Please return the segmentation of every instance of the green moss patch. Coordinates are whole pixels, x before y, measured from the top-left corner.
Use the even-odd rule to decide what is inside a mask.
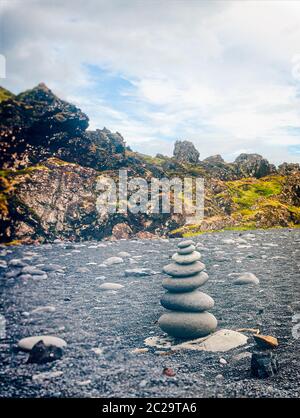
[[[229,192],[234,202],[237,206],[237,210],[241,211],[245,209],[249,209],[255,205],[261,199],[279,195],[282,190],[282,186],[283,176],[271,176],[261,179],[245,179],[233,181],[230,181],[226,183]]]
[[[214,196],[214,198],[224,197],[229,195],[234,203],[234,208],[229,218],[228,222],[237,224],[233,226],[228,226],[221,229],[210,229],[210,225],[212,226],[217,219],[213,217],[204,219],[209,223],[202,229],[201,224],[197,225],[184,226],[171,232],[170,236],[181,234],[184,237],[190,237],[205,233],[221,231],[227,230],[240,231],[255,229],[258,227],[264,228],[263,222],[259,221],[262,214],[270,214],[267,218],[267,225],[274,223],[274,219],[272,215],[278,213],[279,215],[285,211],[290,213],[288,217],[287,222],[290,227],[297,227],[300,222],[300,208],[280,201],[280,196],[285,179],[284,176],[274,175],[259,179],[249,178],[233,181],[229,181],[225,183],[227,189],[221,193]],[[281,225],[273,225],[269,227],[281,227]],[[223,222],[226,223],[226,218]]]
[[[2,102],[15,97],[15,95],[6,89],[0,86],[0,102]]]

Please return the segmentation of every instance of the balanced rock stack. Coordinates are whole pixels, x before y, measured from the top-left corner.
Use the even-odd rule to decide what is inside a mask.
[[[192,240],[183,241],[178,244],[178,252],[174,254],[172,258],[173,262],[162,269],[167,275],[172,276],[163,280],[163,286],[167,291],[161,299],[162,306],[170,311],[162,315],[158,322],[161,329],[168,334],[175,337],[187,339],[203,337],[209,334],[215,330],[217,326],[217,321],[215,316],[206,311],[214,307],[214,300],[206,294],[198,290],[208,279],[208,274],[204,271],[205,265],[199,261],[201,257],[200,253],[195,250],[195,245]]]

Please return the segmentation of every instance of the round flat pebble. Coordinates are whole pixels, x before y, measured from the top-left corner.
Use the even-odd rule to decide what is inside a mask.
[[[30,351],[33,347],[34,345],[40,341],[43,341],[46,347],[52,345],[61,348],[67,346],[67,342],[62,339],[54,336],[40,335],[38,336],[27,337],[22,339],[18,342],[18,347],[23,350],[26,351]]]
[[[196,261],[200,260],[201,256],[199,252],[195,251],[191,253],[186,255],[183,255],[176,253],[172,256],[172,260],[179,264],[184,265],[188,265],[193,263]]]
[[[107,259],[104,262],[105,264],[109,266],[111,265],[123,263],[123,258],[119,257],[111,257]]]
[[[233,282],[233,284],[238,285],[251,284],[255,284],[255,285],[259,284],[259,279],[252,273],[246,272],[248,273],[244,273],[237,277]]]
[[[118,255],[118,257],[122,258],[126,258],[131,257],[131,254],[127,252],[119,252]]]
[[[182,255],[186,255],[192,253],[194,250],[195,252],[196,247],[194,245],[190,245],[190,246],[183,248],[178,248],[178,254]]]
[[[8,263],[9,266],[18,267],[22,267],[26,266],[26,263],[20,259],[11,259]]]
[[[118,290],[123,288],[124,286],[120,284],[116,283],[112,283],[106,282],[108,283],[104,283],[99,286],[99,289],[103,291],[114,290]]]
[[[163,280],[162,285],[162,286],[170,292],[174,293],[181,292],[189,292],[194,290],[201,286],[207,281],[209,277],[207,273],[203,271],[191,277],[183,278],[167,278]]]
[[[178,243],[178,248],[183,248],[187,247],[191,245],[195,245],[195,242],[191,240],[184,240],[186,241],[182,241]]]
[[[23,280],[27,280],[32,279],[33,276],[29,274],[23,274],[19,276],[19,279]]]
[[[190,339],[203,337],[210,334],[216,329],[217,325],[217,321],[215,317],[211,313],[207,312],[195,313],[197,312],[190,313],[174,311],[174,312],[165,313],[159,318],[158,323],[161,329],[168,334],[174,337],[181,338]]]
[[[176,311],[193,312],[202,312],[213,308],[214,304],[214,300],[208,295],[202,292],[196,290],[191,292],[177,293],[173,293],[169,292],[165,293],[161,299],[161,304],[164,308]]]
[[[22,274],[40,275],[42,276],[45,275],[45,271],[35,268],[37,267],[30,266],[26,266],[22,268]]]
[[[188,277],[196,274],[200,272],[205,269],[205,265],[202,263],[198,261],[197,261],[192,264],[186,265],[182,265],[174,263],[169,264],[163,268],[163,271],[167,274],[173,277]]]

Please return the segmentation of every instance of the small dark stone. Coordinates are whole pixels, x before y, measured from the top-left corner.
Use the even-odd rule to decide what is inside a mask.
[[[258,314],[261,315],[264,311],[264,309],[262,308],[258,310]]]
[[[61,358],[63,354],[63,350],[59,347],[53,346],[54,345],[47,346],[44,344],[42,340],[35,344],[30,352],[27,362],[28,363],[32,363],[43,364],[49,362],[55,361]]]
[[[262,378],[266,378],[274,376],[278,371],[278,363],[277,356],[272,352],[253,352],[251,360],[251,373],[253,377]]]

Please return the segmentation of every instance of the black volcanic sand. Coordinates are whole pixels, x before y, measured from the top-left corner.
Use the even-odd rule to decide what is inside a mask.
[[[281,229],[265,231],[251,231],[255,238],[248,237],[246,233],[228,232],[198,236],[195,241],[203,243],[202,259],[211,278],[202,289],[214,298],[216,305],[212,311],[219,321],[219,328],[259,328],[261,333],[276,336],[279,340],[279,346],[276,351],[280,364],[280,373],[272,378],[261,380],[250,377],[250,357],[234,362],[234,358],[239,352],[253,352],[255,345],[251,336],[247,345],[225,353],[217,353],[182,351],[169,355],[160,355],[160,349],[150,347],[147,353],[132,353],[132,349],[144,347],[144,338],[156,335],[163,335],[156,322],[164,310],[160,305],[159,300],[164,291],[161,285],[163,274],[146,277],[124,277],[124,269],[146,267],[159,272],[175,251],[178,240],[131,241],[107,242],[105,248],[89,248],[101,244],[95,242],[77,243],[74,248],[68,248],[68,244],[57,243],[50,245],[1,248],[1,261],[25,257],[27,252],[34,252],[38,255],[28,264],[55,263],[65,266],[65,274],[53,274],[45,280],[30,280],[26,283],[17,278],[8,279],[4,277],[5,270],[0,268],[1,313],[6,319],[6,337],[0,340],[0,397],[131,397],[300,397],[300,340],[292,336],[292,329],[299,317],[300,307],[299,263],[300,245],[300,230]],[[26,364],[28,354],[15,350],[19,338],[39,334],[51,334],[65,339],[68,345],[61,360],[43,365]],[[129,261],[108,267],[86,264],[91,262],[102,263],[106,258],[117,255],[121,250],[142,258],[136,259],[137,263],[130,265]],[[232,284],[234,277],[227,275],[246,271],[253,272],[260,280],[260,286],[238,286]],[[99,285],[106,281],[123,284],[124,288],[114,292],[99,291]],[[45,372],[63,372],[59,376],[41,382],[32,377]],[[55,305],[56,312],[30,314],[34,308],[46,305]],[[249,245],[223,243],[222,239],[234,239],[245,238]],[[162,372],[165,367],[171,367],[177,374],[173,377],[165,376]],[[87,267],[91,273],[76,273],[78,267]],[[220,364],[220,358],[224,358],[228,364]],[[101,349],[97,355],[94,351],[95,347]],[[96,278],[103,275],[106,279]]]

